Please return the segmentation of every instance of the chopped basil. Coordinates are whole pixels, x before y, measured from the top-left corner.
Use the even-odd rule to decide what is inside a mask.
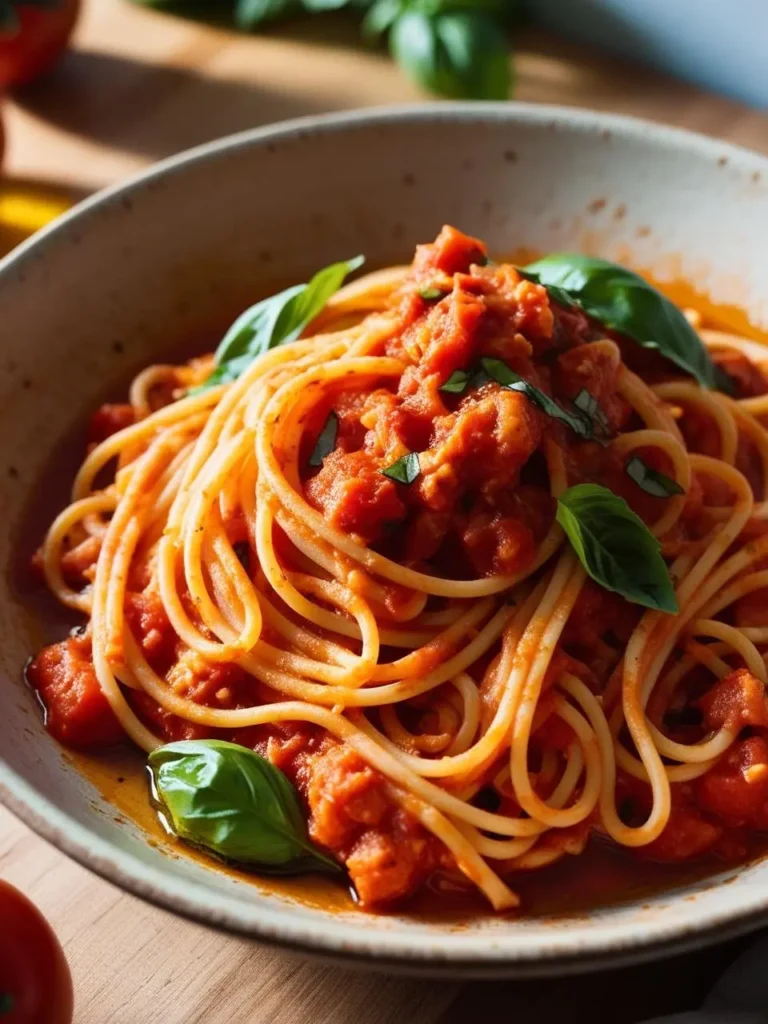
[[[467,388],[470,382],[470,375],[468,371],[460,370],[455,370],[448,379],[438,390],[442,392],[453,394],[462,394]]]
[[[423,300],[430,302],[439,300],[447,296],[449,292],[443,289],[436,287],[428,287],[421,289],[418,293]]]
[[[646,348],[655,349],[685,372],[691,375],[704,387],[728,390],[727,380],[714,364],[701,340],[680,309],[640,276],[617,264],[580,254],[559,253],[550,255],[523,268],[524,276],[545,286],[555,302],[575,305],[606,327],[620,332]]]
[[[639,517],[630,509],[626,502],[608,489],[596,484],[581,484],[568,489],[558,498],[556,518],[566,533],[582,564],[592,579],[609,591],[616,592],[631,602],[655,610],[676,614],[679,610],[668,568],[662,557],[659,543]]]
[[[421,471],[419,456],[417,453],[410,453],[398,459],[392,466],[380,471],[383,475],[396,482],[407,485],[411,485],[420,475]]]
[[[627,474],[643,491],[655,497],[664,498],[684,494],[684,489],[673,479],[651,468],[638,456],[633,456],[626,465],[625,470]]]
[[[593,435],[591,422],[581,410],[570,412],[562,407],[551,397],[513,371],[501,360],[494,358],[483,358],[480,363],[488,376],[507,389],[522,393],[549,417],[566,425],[581,439],[591,439]]]
[[[313,871],[339,872],[340,867],[309,840],[303,813],[296,791],[283,773],[269,762],[248,748],[220,740],[179,741],[157,748],[148,757],[155,792],[175,833],[182,839],[236,863],[256,865],[271,872],[294,873]]]
[[[586,388],[582,388],[574,400],[575,407],[585,414],[592,422],[598,426],[603,433],[608,434],[610,430],[609,422],[605,414],[601,408],[595,396],[590,393]]]
[[[207,380],[193,391],[198,392],[218,385],[236,380],[258,356],[273,348],[296,340],[310,323],[324,308],[348,275],[363,265],[364,258],[360,256],[354,259],[334,264],[318,272],[308,284],[297,285],[252,306],[238,318],[226,334],[215,353],[215,368]]]
[[[335,448],[338,430],[338,419],[335,413],[331,411],[319,436],[309,461],[310,467],[318,467],[322,466],[323,461]]]

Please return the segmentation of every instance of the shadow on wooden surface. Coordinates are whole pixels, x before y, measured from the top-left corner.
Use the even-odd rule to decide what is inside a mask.
[[[325,110],[328,105],[321,99],[315,104],[304,93],[300,98],[284,92],[273,91],[266,84],[213,78],[188,67],[154,64],[81,49],[68,57],[53,79],[45,80],[15,95],[15,102],[28,112],[73,134],[149,157],[160,157],[243,129]],[[179,116],[154,116],[158,111],[171,109],[178,99]]]
[[[631,1024],[698,1008],[714,983],[750,940],[746,939],[688,955],[670,956],[658,963],[572,977],[501,983],[472,984],[466,987],[440,1019],[438,1024],[465,1024],[469,1021],[500,1018],[500,1010],[517,1024]]]

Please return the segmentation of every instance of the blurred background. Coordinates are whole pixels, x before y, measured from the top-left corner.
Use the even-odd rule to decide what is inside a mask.
[[[225,134],[286,118],[356,107],[418,101],[426,98],[513,99],[608,109],[678,124],[768,151],[768,122],[758,110],[768,106],[768,76],[764,74],[768,29],[765,0],[617,0],[171,0],[33,0],[0,0],[0,111],[6,142],[0,190],[0,251],[5,251],[74,201],[169,154]]]

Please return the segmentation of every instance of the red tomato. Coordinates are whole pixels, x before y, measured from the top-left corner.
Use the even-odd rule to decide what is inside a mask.
[[[2,171],[3,161],[5,149],[5,136],[2,118],[0,114],[0,171]]]
[[[73,1017],[73,990],[70,972],[62,949],[54,933],[42,915],[30,901],[11,885],[0,880],[0,1023],[5,1024],[71,1024]]]
[[[17,30],[8,32],[0,32],[0,88],[24,84],[49,71],[65,48],[76,24],[80,9],[80,0],[56,0],[55,3],[46,4],[12,3],[19,23]]]

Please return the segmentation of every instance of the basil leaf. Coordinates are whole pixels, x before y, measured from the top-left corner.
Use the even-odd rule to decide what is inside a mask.
[[[0,992],[0,1015],[8,1014],[13,1011],[15,1004],[14,998],[10,992]]]
[[[381,471],[383,475],[396,482],[407,485],[411,485],[420,476],[421,472],[419,457],[417,453],[410,453],[400,458],[391,466]]]
[[[445,383],[439,387],[439,391],[452,394],[462,394],[467,388],[470,382],[470,375],[467,371],[457,370],[453,372]]]
[[[610,434],[610,424],[605,414],[601,408],[595,396],[590,393],[586,388],[582,388],[574,400],[573,404],[582,413],[605,434]]]
[[[294,286],[253,306],[242,314],[228,331],[215,353],[215,369],[207,380],[196,391],[236,380],[256,358],[273,347],[296,340],[307,326],[324,308],[348,275],[363,265],[365,259],[361,256],[354,259],[333,264],[317,273],[308,284]]]
[[[335,412],[331,411],[319,436],[309,462],[310,467],[318,467],[322,466],[324,458],[331,453],[335,448],[338,429],[338,418]]]
[[[298,0],[237,0],[234,13],[235,21],[240,28],[251,29],[264,22],[274,20],[287,15],[295,11],[299,8]]]
[[[566,533],[582,564],[592,579],[606,589],[621,595],[631,602],[652,609],[674,614],[679,610],[668,568],[661,555],[660,544],[625,501],[606,488],[595,484],[582,484],[569,488],[558,498],[556,518]]]
[[[489,17],[473,11],[428,14],[417,10],[408,10],[393,22],[390,34],[390,46],[393,56],[412,78],[428,90],[450,98],[483,99],[506,99],[509,95],[512,80],[508,38],[499,24]]]
[[[547,288],[548,296],[557,304],[566,309],[578,308],[577,304],[567,291],[557,287],[553,286]]]
[[[639,456],[635,456],[630,459],[625,468],[627,475],[644,491],[650,495],[663,498],[678,495],[685,494],[685,490],[673,479],[651,468]]]
[[[355,0],[302,0],[303,6],[310,11],[323,11],[340,9],[355,2]]]
[[[551,397],[513,371],[501,360],[494,358],[483,358],[480,363],[488,376],[507,389],[522,393],[549,417],[565,424],[582,439],[592,439],[592,428],[589,419],[581,412],[577,410],[572,413],[562,407]]]
[[[274,872],[295,873],[303,871],[340,871],[339,865],[310,842],[297,792],[282,772],[252,750],[232,743],[216,740],[178,742],[157,748],[148,757],[156,794],[162,803],[174,832],[181,838],[233,862],[256,865]]]
[[[371,42],[389,30],[394,22],[401,13],[403,8],[403,0],[376,0],[368,10],[363,20],[362,27],[363,36]]]
[[[421,289],[418,293],[421,298],[426,301],[436,301],[446,297],[449,293],[443,289],[435,287]]]
[[[559,302],[558,294],[565,294],[588,315],[599,321],[607,328],[620,332],[644,347],[657,350],[705,387],[714,388],[722,385],[721,377],[702,342],[681,311],[669,300],[637,274],[611,262],[579,254],[561,253],[548,256],[523,268],[525,276],[551,289],[560,289],[552,297]]]
[[[472,11],[490,16],[497,20],[504,22],[511,20],[518,14],[514,9],[519,6],[518,0],[405,0],[408,8],[429,15],[460,11]]]

